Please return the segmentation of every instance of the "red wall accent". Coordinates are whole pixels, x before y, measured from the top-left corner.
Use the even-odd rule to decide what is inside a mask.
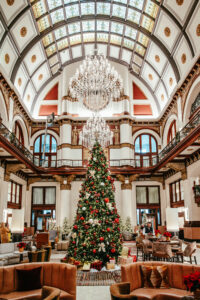
[[[53,111],[55,115],[59,114],[57,112],[58,106],[56,105],[41,105],[40,108],[39,112],[39,116],[45,116],[50,115]]]
[[[133,99],[137,99],[142,100],[148,99],[141,89],[133,82]]]
[[[149,105],[133,105],[133,111],[134,115],[152,115],[152,110],[151,105],[147,104]]]
[[[44,100],[58,100],[58,83],[55,84],[57,85],[54,85],[52,89],[48,92],[44,98]]]

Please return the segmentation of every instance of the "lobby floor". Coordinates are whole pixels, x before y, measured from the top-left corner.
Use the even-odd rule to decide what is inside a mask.
[[[110,295],[109,286],[77,286],[77,300],[110,300]]]

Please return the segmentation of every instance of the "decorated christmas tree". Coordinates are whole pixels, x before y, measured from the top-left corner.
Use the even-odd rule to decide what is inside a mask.
[[[91,158],[89,162],[86,178],[80,190],[80,198],[78,203],[77,212],[72,229],[72,233],[68,250],[68,257],[72,258],[81,263],[88,262],[90,263],[99,260],[104,264],[112,258],[117,259],[120,254],[122,248],[121,243],[120,222],[120,218],[117,212],[114,196],[114,181],[110,174],[105,156],[102,148],[98,142],[96,142],[91,151]]]
[[[71,226],[70,226],[67,218],[65,217],[63,221],[62,232],[63,235],[68,235],[71,231]]]

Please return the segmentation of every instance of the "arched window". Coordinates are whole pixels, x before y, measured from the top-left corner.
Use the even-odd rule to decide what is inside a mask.
[[[157,160],[157,152],[158,154],[157,146],[157,142],[155,138],[152,135],[148,134],[142,134],[138,136],[135,141],[135,152],[136,166],[139,167],[148,167],[156,164]]]
[[[21,126],[17,120],[15,123],[15,134],[18,139],[23,146],[24,144],[24,139],[23,132]]]
[[[172,140],[176,135],[176,120],[174,120],[171,124],[168,131],[167,142],[168,143],[170,143]]]
[[[56,166],[57,152],[57,142],[55,138],[52,135],[48,134],[46,136],[45,150],[44,147],[44,141],[45,135],[43,134],[39,136],[38,136],[35,141],[34,144],[34,157],[40,161],[41,162],[44,149],[45,151],[45,158],[46,162],[45,163],[45,167],[54,167]]]

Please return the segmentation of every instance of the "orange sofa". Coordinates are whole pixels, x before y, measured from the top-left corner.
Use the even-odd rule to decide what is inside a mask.
[[[130,296],[137,296],[137,300],[155,299],[153,300],[176,299],[180,299],[184,296],[192,295],[186,289],[186,287],[183,281],[183,276],[196,271],[200,271],[200,265],[190,265],[177,263],[157,262],[139,262],[135,263],[121,266],[122,276],[122,282],[130,282]],[[155,266],[162,265],[164,264],[168,266],[168,276],[170,288],[166,289],[162,288],[143,288],[143,285],[141,275],[141,270],[140,265]]]
[[[0,267],[0,298],[7,299],[41,299],[41,289],[32,290],[26,291],[17,291],[17,275],[16,269],[29,269],[40,266],[42,267],[41,272],[41,280],[42,286],[48,286],[57,288],[61,290],[60,299],[67,300],[76,300],[76,267],[68,264],[58,263],[45,262],[43,263],[31,263],[4,267]]]

